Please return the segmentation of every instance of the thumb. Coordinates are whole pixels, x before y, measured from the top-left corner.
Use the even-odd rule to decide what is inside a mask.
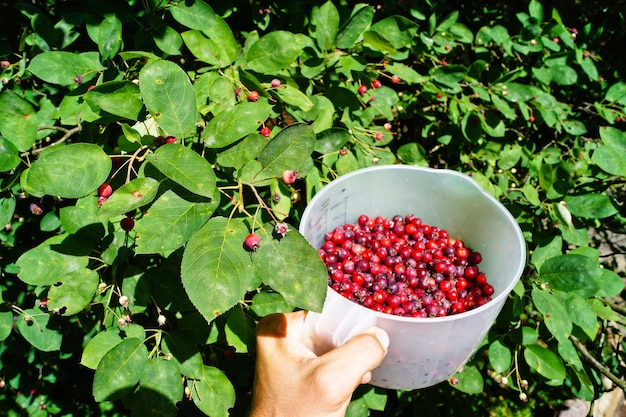
[[[377,367],[382,361],[387,353],[389,345],[389,336],[382,328],[374,327],[352,338],[343,345],[336,348],[328,352],[320,357],[326,369],[334,374],[343,374],[343,378],[348,382],[353,383],[354,390],[359,384],[368,382],[371,376],[370,371]],[[350,366],[345,365],[350,362]]]

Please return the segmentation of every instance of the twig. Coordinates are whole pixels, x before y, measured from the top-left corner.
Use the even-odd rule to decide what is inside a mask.
[[[570,335],[570,339],[578,351],[584,359],[588,362],[597,370],[602,374],[612,381],[612,382],[626,392],[626,381],[620,379],[612,373],[606,366],[599,362],[596,358],[591,355],[583,344],[574,336]]]
[[[82,129],[81,125],[77,125],[75,128],[69,129],[59,126],[40,126],[37,130],[54,130],[64,132],[64,135],[59,139],[49,145],[45,147],[34,149],[27,153],[22,154],[22,156],[27,156],[29,153],[34,155],[40,153],[49,146],[54,146],[60,144],[64,142],[68,139],[74,134],[80,132]]]

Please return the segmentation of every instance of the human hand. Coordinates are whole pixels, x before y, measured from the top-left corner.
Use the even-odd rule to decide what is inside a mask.
[[[257,363],[254,387],[252,417],[340,417],[344,416],[354,390],[361,384],[368,383],[371,379],[371,371],[378,366],[386,354],[389,343],[389,338],[386,332],[378,328],[373,328],[351,339],[343,345],[318,357],[301,342],[306,311],[300,311],[293,313],[270,315],[260,321],[257,328]]]

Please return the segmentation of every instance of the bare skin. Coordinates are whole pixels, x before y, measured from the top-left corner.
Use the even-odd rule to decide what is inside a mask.
[[[318,357],[301,342],[302,332],[306,311],[284,314],[274,314],[261,320],[257,328],[257,364],[251,417],[344,417],[353,392],[361,384],[368,383],[371,379],[371,371],[378,366],[386,354],[389,343],[388,335],[381,329],[373,328],[351,339],[343,345]]]

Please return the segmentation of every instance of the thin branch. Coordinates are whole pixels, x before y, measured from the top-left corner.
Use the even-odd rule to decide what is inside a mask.
[[[82,129],[81,124],[71,129],[69,129],[59,126],[40,126],[38,129],[39,131],[44,130],[54,130],[63,132],[64,134],[62,137],[49,145],[45,147],[34,149],[27,153],[22,154],[22,156],[26,156],[30,154],[34,155],[40,153],[49,146],[53,146],[58,145],[66,141],[73,135],[81,131]]]
[[[604,365],[591,355],[583,344],[574,336],[569,336],[570,339],[578,351],[585,360],[590,363],[593,367],[610,380],[617,386],[626,392],[626,381],[622,380],[616,376]]]

